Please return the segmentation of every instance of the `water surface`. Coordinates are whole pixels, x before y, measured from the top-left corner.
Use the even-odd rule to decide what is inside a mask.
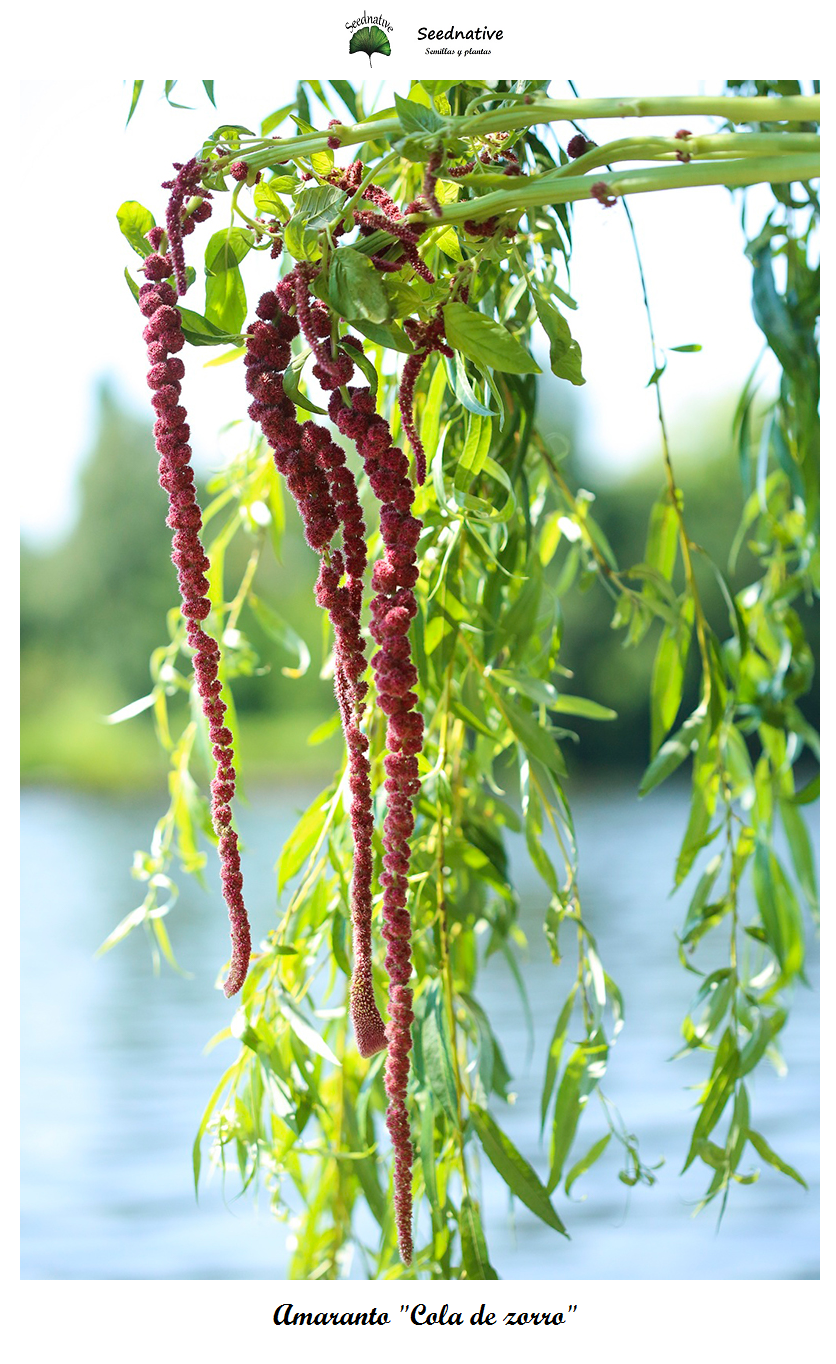
[[[282,1279],[287,1271],[286,1228],[231,1180],[225,1194],[217,1178],[194,1201],[190,1149],[204,1105],[233,1054],[230,1043],[205,1056],[205,1042],[228,1023],[231,1006],[213,986],[227,940],[219,897],[181,879],[181,898],[169,921],[178,956],[193,978],[153,974],[147,942],[140,931],[97,962],[91,954],[116,923],[142,899],[142,887],[128,875],[134,849],[147,846],[158,804],[32,789],[23,795],[22,1050],[22,1277],[29,1279]],[[574,1186],[579,1202],[557,1204],[573,1238],[567,1243],[516,1202],[510,1223],[507,1190],[489,1166],[484,1173],[483,1208],[492,1260],[501,1277],[516,1279],[737,1279],[818,1277],[818,956],[813,936],[809,942],[811,990],[798,988],[783,1045],[789,1073],[764,1072],[751,1086],[753,1123],[808,1180],[809,1193],[766,1167],[757,1186],[734,1188],[719,1235],[714,1212],[691,1215],[707,1181],[702,1165],[679,1178],[692,1122],[692,1089],[705,1073],[706,1057],[669,1063],[694,984],[677,962],[674,934],[684,914],[683,894],[669,901],[670,867],[687,815],[687,795],[667,788],[639,805],[633,786],[609,783],[587,789],[574,797],[586,917],[596,932],[606,968],[622,987],[628,1020],[612,1056],[606,1086],[650,1165],[665,1157],[655,1188],[627,1190],[616,1178],[619,1157],[612,1142],[604,1160]],[[532,1058],[518,996],[504,961],[492,957],[481,977],[479,997],[494,1023],[515,1078],[516,1103],[495,1116],[544,1178],[548,1151],[538,1142],[539,1100],[546,1047],[572,968],[553,969],[542,932],[542,899],[517,856],[530,956],[523,965],[536,1024]],[[255,940],[274,923],[274,858],[305,799],[259,795],[240,819]],[[604,1130],[597,1113],[590,1112],[582,1150]]]

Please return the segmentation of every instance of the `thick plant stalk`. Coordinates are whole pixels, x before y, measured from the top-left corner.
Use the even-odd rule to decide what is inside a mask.
[[[188,642],[195,652],[194,667],[196,684],[208,725],[217,772],[211,784],[211,818],[219,843],[222,886],[231,924],[231,966],[223,989],[228,998],[240,990],[247,975],[251,946],[250,926],[243,899],[238,838],[232,826],[231,802],[236,787],[231,731],[223,722],[226,708],[219,676],[220,647],[202,627],[211,610],[205,573],[209,566],[200,538],[202,518],[195,494],[186,409],[179,403],[184,364],[175,354],[183,348],[184,338],[174,290],[166,281],[173,271],[170,256],[156,252],[162,241],[162,229],[156,228],[149,234],[154,250],[145,261],[146,284],[140,287],[140,310],[149,321],[143,333],[151,366],[147,375],[157,419],[153,433],[159,457],[159,482],[169,495],[170,508],[167,523],[174,531],[172,558],[177,568]]]
[[[249,327],[247,344],[248,388],[255,399],[248,412],[260,425],[273,451],[276,466],[298,504],[307,542],[322,558],[316,589],[317,603],[329,612],[335,635],[335,689],[347,748],[351,797],[350,814],[354,853],[351,899],[354,966],[350,995],[350,1012],[359,1053],[368,1058],[387,1046],[386,1032],[374,998],[371,943],[373,814],[367,737],[359,727],[367,688],[365,681],[366,655],[360,624],[363,578],[366,566],[365,528],[354,478],[345,463],[345,452],[313,420],[298,425],[293,404],[284,393],[281,376],[290,359],[289,341],[302,327],[312,344],[322,378],[335,380],[354,371],[351,359],[343,355],[334,361],[322,341],[331,324],[326,312],[309,298],[306,273],[285,277],[276,293],[264,294],[257,308],[261,320]],[[328,547],[338,527],[342,529],[343,551],[329,552]],[[286,309],[296,305],[296,319]]]

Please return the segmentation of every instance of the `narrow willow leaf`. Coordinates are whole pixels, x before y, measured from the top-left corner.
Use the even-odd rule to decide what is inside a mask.
[[[565,1002],[558,1018],[550,1044],[541,1100],[541,1135],[543,1130],[548,1109],[559,1067],[567,1032],[575,1001],[577,986],[573,986]]]
[[[767,941],[781,968],[783,981],[788,981],[802,971],[804,959],[804,928],[797,899],[777,858],[764,842],[759,840],[755,849],[753,868],[753,881],[756,899]]]
[[[133,80],[131,104],[125,126],[127,127],[132,118],[138,103],[145,81],[143,80]]]
[[[470,1106],[470,1117],[486,1155],[510,1189],[525,1205],[548,1225],[568,1238],[568,1233],[553,1206],[546,1190],[533,1168],[501,1130],[487,1111],[475,1105]]]
[[[488,365],[493,369],[515,374],[539,373],[540,369],[528,351],[501,324],[461,303],[450,303],[443,306],[446,336],[451,347],[474,361]]]
[[[568,1197],[572,1187],[578,1178],[592,1167],[604,1152],[613,1134],[609,1132],[596,1141],[586,1154],[574,1165],[567,1175],[563,1189]]]
[[[559,713],[575,715],[595,720],[606,721],[617,719],[617,711],[587,698],[560,693],[554,701],[549,702],[549,709]]]
[[[294,1006],[286,1001],[280,1004],[279,1008],[294,1033],[307,1048],[337,1066],[341,1064],[337,1058],[320,1035]]]
[[[769,1145],[765,1138],[756,1131],[749,1129],[747,1134],[748,1140],[761,1157],[765,1161],[779,1171],[799,1183],[806,1190],[809,1186],[797,1170],[779,1157]]]
[[[706,708],[701,704],[689,717],[675,734],[662,745],[644,773],[638,788],[639,797],[646,795],[678,768],[697,745],[698,732],[706,718]]]
[[[297,660],[294,667],[282,667],[282,674],[295,678],[302,677],[308,670],[311,660],[310,652],[306,643],[291,626],[266,603],[251,593],[247,601],[265,632]]]
[[[806,822],[799,813],[796,803],[781,798],[779,806],[782,821],[787,836],[793,865],[798,882],[811,908],[815,909],[818,905],[818,886],[813,848]]]
[[[689,597],[683,605],[680,622],[676,628],[666,627],[661,634],[654,662],[651,686],[651,756],[655,755],[662,741],[671,728],[677,716],[682,699],[685,671],[692,633],[694,606],[693,600]]]

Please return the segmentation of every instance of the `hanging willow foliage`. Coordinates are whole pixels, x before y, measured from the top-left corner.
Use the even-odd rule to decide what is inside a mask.
[[[818,740],[797,704],[812,682],[812,657],[793,601],[812,601],[818,587],[818,271],[812,261],[818,210],[818,99],[793,83],[736,82],[722,98],[550,100],[546,82],[415,82],[393,109],[366,114],[362,91],[336,81],[300,83],[296,103],[266,118],[260,134],[222,125],[170,181],[165,230],[135,201],[119,209],[121,230],[142,259],[141,286],[125,271],[144,318],[160,462],[183,601],[167,646],[155,653],[153,705],[171,764],[171,805],[140,868],[149,896],[107,944],[145,920],[170,954],[157,897],[176,854],[188,871],[199,865],[198,828],[217,838],[232,927],[232,968],[225,989],[241,998],[227,1034],[241,1045],[209,1100],[194,1144],[196,1183],[206,1141],[218,1161],[234,1150],[244,1185],[261,1180],[282,1215],[302,1209],[291,1276],[337,1277],[353,1243],[372,1277],[405,1272],[438,1279],[494,1277],[480,1215],[479,1164],[486,1157],[515,1196],[557,1233],[568,1234],[554,1201],[616,1141],[623,1148],[622,1181],[655,1181],[602,1085],[624,1010],[585,914],[562,748],[575,715],[606,722],[614,712],[574,691],[561,655],[561,598],[592,581],[607,595],[627,646],[659,633],[650,686],[652,757],[638,789],[642,796],[690,763],[693,797],[673,883],[702,868],[680,935],[681,964],[699,978],[682,1049],[704,1052],[708,1069],[684,1166],[700,1160],[709,1172],[705,1201],[727,1198],[746,1150],[802,1183],[753,1125],[746,1078],[774,1049],[787,1016],[786,989],[804,973],[803,909],[816,904],[815,864],[801,807],[817,797],[816,782],[797,787],[795,764]],[[643,562],[622,566],[538,427],[532,328],[546,332],[553,374],[574,386],[585,382],[568,315],[573,202],[592,198],[610,210],[635,193],[771,183],[776,206],[749,244],[755,317],[783,373],[756,455],[751,452],[754,373],[735,416],[744,502],[732,560],[745,539],[763,571],[739,594],[692,537],[663,418],[660,362],[651,330],[665,488],[651,508]],[[283,486],[295,501],[311,551],[311,589],[331,622],[335,695],[346,746],[344,766],[298,821],[279,858],[279,922],[252,952],[232,817],[234,717],[230,685],[250,660],[248,611],[286,642],[293,632],[251,590],[259,555],[281,541]],[[477,994],[480,965],[500,951],[526,994],[515,951],[522,940],[506,835],[520,832],[545,893],[544,921],[559,996],[540,1104],[552,1137],[542,1178],[501,1129],[512,1074]],[[243,357],[242,400],[253,422],[251,445],[215,484],[216,499],[202,517],[195,496],[183,394],[189,382],[183,342]],[[195,277],[186,260],[196,226],[229,201],[233,217],[206,245],[203,312],[182,306]],[[248,314],[242,264],[260,250],[277,262],[275,284]],[[716,117],[716,133],[662,137],[643,131],[654,116]],[[248,570],[229,603],[223,554],[236,534],[251,540]],[[209,818],[190,766],[210,745],[216,767]],[[593,1094],[601,1100],[608,1132],[585,1150],[583,1114]],[[632,118],[627,136],[599,147],[590,137],[597,117]],[[728,604],[728,622],[710,620],[699,584],[714,575]],[[309,95],[350,115],[311,127]],[[171,699],[192,692],[191,718],[176,738]],[[690,952],[705,937],[716,954],[714,969],[696,970]],[[755,912],[740,904],[744,878],[754,885]],[[788,863],[775,851],[776,826],[787,836]],[[687,684],[689,657],[698,659],[697,690]],[[296,135],[273,133],[289,117]]]

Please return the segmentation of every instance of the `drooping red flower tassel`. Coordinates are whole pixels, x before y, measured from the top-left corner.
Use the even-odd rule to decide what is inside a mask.
[[[385,1085],[389,1101],[386,1118],[395,1156],[394,1197],[399,1249],[404,1264],[412,1261],[412,1168],[414,1156],[406,1101],[412,1040],[411,921],[407,904],[411,838],[414,828],[413,801],[420,788],[417,757],[423,742],[423,718],[417,708],[417,670],[412,662],[408,632],[417,609],[414,590],[418,577],[416,547],[422,526],[410,511],[415,496],[408,478],[408,461],[402,451],[392,446],[388,423],[376,414],[369,388],[349,389],[352,406],[347,408],[339,392],[332,394],[328,412],[340,431],[356,442],[373,490],[381,503],[380,526],[386,554],[374,567],[371,634],[380,647],[373,657],[378,703],[388,718],[386,769],[387,814],[384,822],[383,933],[388,946],[385,962],[390,981],[388,1039]]]
[[[140,311],[149,320],[142,335],[148,346],[148,384],[153,390],[152,403],[158,416],[153,433],[159,457],[159,483],[168,492],[170,508],[167,523],[174,531],[172,559],[177,568],[188,642],[194,650],[195,679],[209,731],[217,772],[211,784],[211,817],[219,842],[222,887],[230,918],[232,949],[230,970],[223,989],[228,998],[241,990],[248,970],[251,945],[250,927],[243,897],[237,834],[232,827],[231,801],[236,790],[232,733],[223,722],[226,709],[219,676],[220,646],[201,626],[211,611],[206,574],[209,564],[200,539],[202,520],[195,493],[186,411],[180,401],[184,364],[176,355],[185,345],[175,291],[167,281],[173,270],[171,257],[158,251],[163,242],[162,229],[154,228],[149,235],[153,250],[144,263],[147,283],[140,287]]]
[[[313,420],[298,424],[293,403],[284,394],[281,376],[290,359],[289,341],[301,327],[315,352],[320,380],[332,387],[350,377],[354,367],[348,356],[333,358],[323,339],[330,334],[330,317],[320,304],[310,302],[307,271],[297,269],[272,294],[264,294],[256,310],[261,320],[249,327],[247,345],[248,389],[255,399],[248,412],[260,425],[273,450],[277,471],[284,476],[300,511],[307,541],[323,558],[315,590],[318,604],[328,611],[335,633],[335,689],[347,748],[351,797],[350,814],[354,854],[351,896],[354,965],[350,995],[350,1009],[358,1050],[366,1058],[385,1048],[387,1035],[374,998],[371,943],[373,814],[367,739],[360,727],[366,690],[366,653],[360,625],[363,579],[366,567],[365,527],[353,474],[346,464],[344,451]],[[329,551],[330,542],[338,527],[342,530],[342,551]],[[296,306],[296,317],[289,316],[289,306]]]

